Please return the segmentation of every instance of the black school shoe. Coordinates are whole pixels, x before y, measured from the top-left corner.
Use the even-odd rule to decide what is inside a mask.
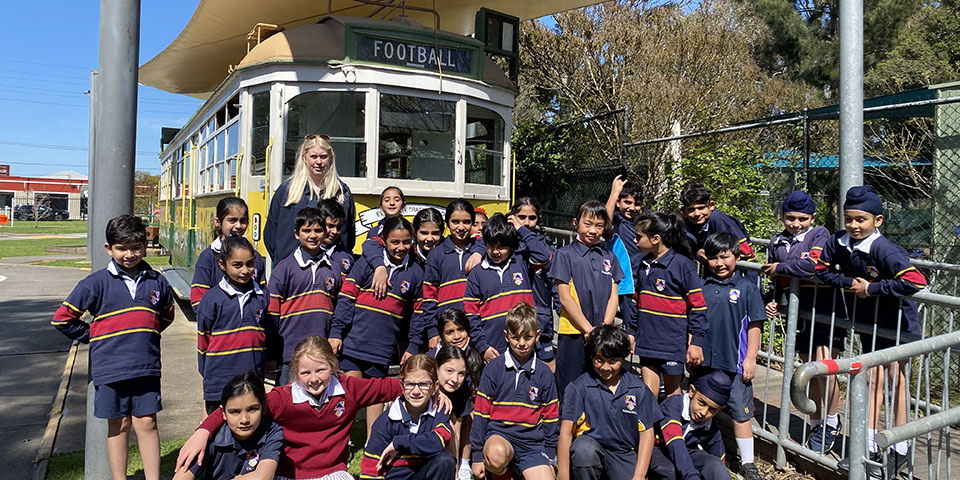
[[[739,474],[742,480],[765,480],[756,467],[755,463],[746,463],[741,465],[740,469]]]
[[[886,469],[888,479],[892,479],[898,476],[909,463],[912,446],[909,446],[906,454],[902,455],[896,452],[895,448],[891,448],[887,456]]]

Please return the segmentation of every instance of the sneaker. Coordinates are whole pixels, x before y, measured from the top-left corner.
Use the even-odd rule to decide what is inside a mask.
[[[742,464],[740,469],[739,474],[742,480],[764,480],[763,476],[760,473],[754,463],[746,463]]]
[[[884,467],[882,452],[869,452],[869,460],[874,463],[866,463],[866,471],[868,478],[880,480],[886,480],[885,472],[886,468]],[[880,464],[879,466],[873,464],[875,463]]]
[[[827,452],[832,449],[839,434],[842,428],[842,424],[838,421],[837,427],[831,427],[824,422],[811,428],[810,435],[807,441],[807,446],[812,450],[818,452]]]
[[[889,451],[887,458],[886,468],[889,480],[890,479],[897,477],[900,473],[908,464],[910,456],[910,452],[909,448],[905,455],[901,455],[895,451],[892,447]]]

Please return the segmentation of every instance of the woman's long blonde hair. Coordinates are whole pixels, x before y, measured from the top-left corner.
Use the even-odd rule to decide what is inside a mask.
[[[311,134],[306,136],[298,150],[295,169],[291,178],[285,206],[295,205],[299,203],[303,195],[305,187],[309,184],[311,198],[325,199],[333,198],[342,203],[344,199],[343,193],[340,187],[340,182],[336,167],[335,155],[328,136]],[[309,173],[304,158],[308,150],[318,145],[330,154],[330,165],[322,180],[322,188],[318,188],[309,180]]]

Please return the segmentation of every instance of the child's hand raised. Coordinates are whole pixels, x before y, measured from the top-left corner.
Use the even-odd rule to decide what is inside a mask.
[[[618,196],[622,191],[627,180],[623,179],[623,175],[621,174],[616,176],[613,180],[611,184],[611,196],[615,195]]]
[[[507,222],[516,229],[518,230],[521,226],[523,226],[517,218],[516,215],[511,213],[511,214],[507,215]]]
[[[870,295],[868,289],[870,282],[864,278],[858,277],[853,280],[853,283],[851,289],[859,298],[868,298]]]

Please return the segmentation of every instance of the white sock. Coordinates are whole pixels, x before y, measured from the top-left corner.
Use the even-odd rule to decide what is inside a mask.
[[[466,458],[462,458],[460,462],[460,468],[462,469],[464,468],[471,469],[471,464],[470,459]]]
[[[894,447],[897,453],[901,455],[906,455],[908,452],[909,447],[908,445],[908,441],[901,441],[903,442],[898,442]]]
[[[810,422],[810,426],[812,427],[816,427],[822,424],[824,420],[820,419],[811,419]]]
[[[741,464],[754,463],[754,443],[753,438],[736,438],[736,442],[738,447],[741,460]]]
[[[872,429],[868,429],[867,435],[868,451],[873,453],[878,451],[878,447],[875,441],[875,436],[878,430]]]
[[[839,424],[839,417],[838,413],[833,415],[828,415],[826,419],[826,424],[831,427],[836,428]]]

